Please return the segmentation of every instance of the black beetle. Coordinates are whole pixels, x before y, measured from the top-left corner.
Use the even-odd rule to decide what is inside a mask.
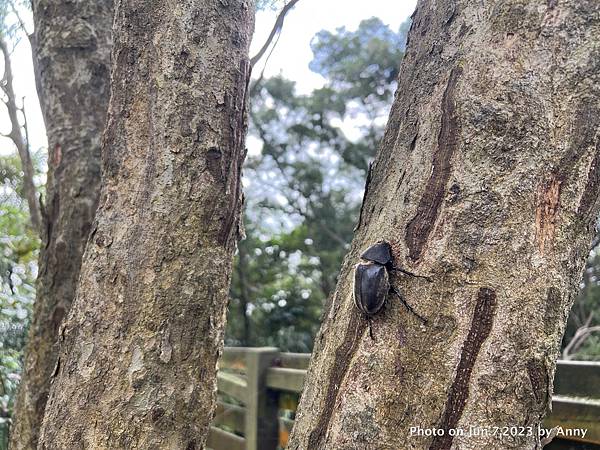
[[[429,279],[428,277],[419,276],[398,267],[394,267],[394,260],[390,244],[385,241],[379,241],[368,248],[361,256],[362,261],[355,266],[354,287],[354,299],[356,307],[370,319],[380,311],[384,305],[389,294],[393,293],[397,295],[406,308],[424,323],[428,321],[418,314],[404,299],[398,290],[390,283],[389,276],[389,272],[396,271],[403,273],[410,276]]]

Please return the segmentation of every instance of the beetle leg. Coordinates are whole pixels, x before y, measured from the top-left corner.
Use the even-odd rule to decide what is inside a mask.
[[[395,287],[390,284],[390,292],[395,294],[401,301],[408,310],[418,318],[425,324],[427,323],[427,319],[424,318],[415,311],[404,299],[400,293]]]
[[[430,282],[432,282],[432,278],[428,276],[418,275],[406,270],[399,267],[392,266],[389,270],[396,271],[397,271],[409,276],[417,278],[421,278],[425,279]]]

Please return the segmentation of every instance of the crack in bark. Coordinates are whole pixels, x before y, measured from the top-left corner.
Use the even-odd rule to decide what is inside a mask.
[[[363,211],[365,207],[369,191],[370,184],[372,179],[372,174],[374,162],[370,162],[368,168],[368,169],[363,196],[363,198],[360,209],[358,222],[356,226],[353,231],[357,231],[360,228],[363,221],[363,216],[364,212]]]
[[[450,388],[446,406],[438,427],[446,431],[442,436],[435,436],[429,448],[431,450],[450,449],[454,437],[449,435],[449,430],[456,428],[464,410],[469,394],[469,385],[472,372],[478,355],[483,343],[491,332],[496,304],[496,294],[494,290],[489,288],[480,288],[478,294],[470,329],[463,346],[454,381]]]
[[[538,193],[538,205],[536,209],[536,216],[535,220],[536,228],[536,239],[540,253],[543,254],[546,248],[546,244],[552,241],[555,233],[556,225],[556,220],[560,203],[560,197],[562,180],[554,173],[549,180],[544,184],[540,186]]]
[[[593,209],[593,207],[598,200],[598,194],[600,190],[600,142],[597,142],[595,154],[588,173],[588,179],[578,207],[577,214],[585,217],[589,217],[590,213]]]
[[[353,311],[351,318],[346,329],[342,343],[336,350],[335,355],[335,361],[331,371],[331,378],[329,381],[323,409],[316,426],[309,436],[308,448],[313,449],[319,449],[323,447],[334,407],[339,395],[339,388],[349,368],[351,360],[357,349],[359,341],[356,336],[362,335],[366,328],[367,322],[360,314]]]
[[[544,329],[547,334],[551,334],[555,332],[555,327],[558,322],[559,324],[559,319],[562,314],[561,309],[562,302],[560,290],[555,287],[548,287],[543,318]]]
[[[232,102],[230,116],[231,137],[230,142],[231,147],[229,160],[231,161],[228,173],[227,186],[227,193],[229,196],[229,205],[227,209],[228,212],[219,234],[218,241],[221,245],[228,249],[231,245],[232,235],[231,231],[235,223],[240,221],[240,207],[241,187],[240,183],[241,173],[241,167],[245,158],[244,138],[247,126],[246,119],[246,111],[245,107],[247,100],[247,95],[251,72],[251,66],[247,60],[240,63],[240,75],[245,78],[243,90],[236,92],[236,95]]]
[[[529,379],[530,379],[533,396],[536,402],[536,406],[540,407],[543,400],[546,397],[542,395],[544,392],[548,393],[548,377],[543,362],[532,358],[528,361],[526,366]]]
[[[590,210],[597,199],[600,186],[600,170],[599,166],[600,158],[598,150],[599,143],[595,142],[596,128],[596,118],[599,112],[598,108],[588,100],[583,102],[577,111],[574,123],[574,137],[567,152],[563,156],[547,178],[542,182],[538,189],[535,223],[536,229],[536,241],[540,253],[544,254],[548,244],[552,243],[555,233],[560,205],[560,197],[562,188],[574,175],[583,155],[593,146],[597,149],[588,174],[588,181],[578,208],[578,214]]]
[[[439,132],[437,148],[433,156],[432,171],[419,203],[416,214],[406,227],[406,241],[409,251],[409,256],[412,261],[418,261],[421,257],[426,243],[432,231],[438,216],[445,195],[445,191],[451,172],[451,159],[459,144],[458,140],[459,130],[458,116],[456,110],[454,93],[458,78],[463,70],[456,66],[451,72],[442,101],[441,127]]]

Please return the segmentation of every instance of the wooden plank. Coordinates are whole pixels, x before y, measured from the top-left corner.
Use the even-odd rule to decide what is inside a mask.
[[[223,393],[229,395],[243,403],[247,403],[248,399],[247,388],[247,382],[245,378],[239,375],[219,371],[217,375],[218,390]]]
[[[594,399],[600,399],[600,362],[574,361],[570,361],[558,360],[554,383],[554,391],[557,395],[576,397],[586,397]]]
[[[260,348],[248,349],[246,356],[248,395],[248,401],[246,405],[246,425],[245,430],[246,446],[247,450],[276,450],[279,436],[278,423],[278,393],[267,389],[265,382],[267,372],[279,355],[278,348]]]
[[[280,353],[279,358],[280,363],[282,368],[300,369],[307,370],[309,364],[311,355],[310,353]]]
[[[213,425],[222,425],[240,434],[244,434],[245,428],[245,412],[244,408],[236,405],[233,405],[222,402],[218,402],[215,416],[213,421]]]
[[[267,372],[266,382],[268,387],[275,390],[281,390],[299,393],[301,393],[306,375],[306,370],[282,368],[270,368]]]
[[[552,412],[544,421],[544,428],[550,428],[556,426],[560,426],[564,430],[583,429],[588,431],[583,439],[577,439],[577,436],[557,436],[557,437],[578,440],[596,444],[600,444],[600,400],[594,400],[579,398],[572,398],[555,395],[552,402],[553,408]]]
[[[245,371],[246,365],[246,354],[249,348],[247,347],[225,347],[223,353],[219,359],[219,369],[223,369],[223,368],[236,370]]]
[[[212,426],[210,430],[207,442],[207,447],[211,449],[220,450],[245,450],[245,439],[241,437]]]

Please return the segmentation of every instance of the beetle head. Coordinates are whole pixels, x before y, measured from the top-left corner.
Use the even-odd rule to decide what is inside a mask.
[[[364,260],[374,262],[385,266],[393,262],[393,258],[390,244],[385,241],[379,241],[368,248],[360,257]]]

